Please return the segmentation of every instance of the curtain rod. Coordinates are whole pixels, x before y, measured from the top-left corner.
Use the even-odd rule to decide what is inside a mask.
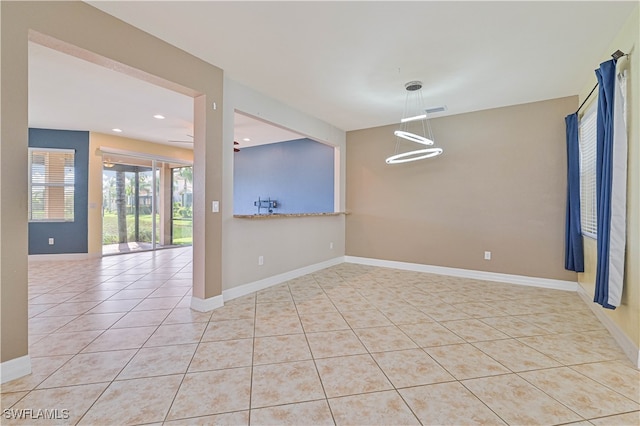
[[[575,113],[577,114],[582,108],[594,92],[595,91],[599,84],[597,82],[588,95],[580,105],[576,111]]]
[[[597,82],[583,102],[580,105],[574,114],[577,114],[582,108],[591,96],[595,90],[598,86]],[[624,56],[628,56],[628,54],[626,54],[620,50],[616,50],[611,56],[616,61],[620,58]]]

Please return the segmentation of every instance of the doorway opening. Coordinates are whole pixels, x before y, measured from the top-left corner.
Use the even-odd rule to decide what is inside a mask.
[[[103,153],[103,203],[102,220],[103,224],[102,253],[108,255],[152,250],[191,245],[193,220],[192,210],[193,196],[193,181],[192,166],[182,163],[150,158]]]

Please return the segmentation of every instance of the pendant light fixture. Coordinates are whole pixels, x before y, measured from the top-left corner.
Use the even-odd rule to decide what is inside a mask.
[[[431,128],[424,105],[422,94],[422,82],[418,81],[411,81],[405,84],[406,94],[405,110],[400,123],[400,129],[395,131],[396,143],[394,154],[386,159],[386,164],[396,164],[409,162],[434,157],[443,153],[442,148],[432,147],[434,143]],[[414,150],[400,152],[400,146],[403,139],[423,146]]]

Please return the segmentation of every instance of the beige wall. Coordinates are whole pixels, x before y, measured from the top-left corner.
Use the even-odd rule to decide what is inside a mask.
[[[27,330],[27,260],[28,252],[27,231],[27,159],[28,129],[26,123],[26,101],[27,85],[26,77],[27,51],[26,39],[23,43],[23,48],[13,48],[12,34],[5,30],[7,26],[5,22],[12,16],[5,8],[5,2],[0,2],[1,14],[1,43],[0,101],[2,113],[0,117],[0,204],[2,208],[0,218],[0,254],[0,361],[4,362],[27,354],[28,339]],[[17,123],[24,122],[24,126],[11,126],[4,123]],[[14,99],[19,101],[20,109],[13,103]],[[16,149],[16,140],[22,149]],[[24,69],[24,80],[20,68]],[[19,66],[9,67],[11,63]],[[8,54],[10,48],[13,54]]]
[[[225,186],[223,203],[224,233],[223,273],[224,289],[228,290],[240,286],[339,257],[344,256],[345,226],[345,216],[264,219],[260,220],[233,218],[233,148],[234,110],[241,111],[335,147],[338,151],[339,163],[336,167],[336,197],[335,210],[344,210],[345,196],[345,132],[250,89],[231,80],[225,78],[225,101],[224,110],[225,120],[223,169]],[[258,266],[258,256],[264,256],[264,265]]]
[[[347,132],[347,198],[346,255],[528,276],[575,281],[577,274],[564,270],[564,231],[566,188],[566,158],[564,117],[577,109],[577,96],[433,119],[431,120],[436,144],[444,149],[444,154],[438,157],[406,164],[388,165],[383,160],[393,152],[395,142],[393,133],[397,125]],[[492,261],[483,260],[484,251],[492,251]]]
[[[98,10],[82,2],[15,2],[1,1],[1,65],[0,170],[0,197],[2,208],[0,227],[2,238],[0,242],[1,304],[1,363],[27,355],[27,159],[28,131],[28,40],[34,41],[119,70],[194,97],[195,135],[194,182],[197,192],[194,196],[194,295],[204,298],[220,295],[222,290],[222,220],[220,214],[213,214],[205,207],[222,198],[222,111],[210,108],[213,101],[222,104],[223,74],[222,70]]]
[[[102,204],[103,200],[102,193],[102,155],[99,148],[109,148],[136,153],[160,156],[166,159],[180,160],[189,163],[193,162],[193,151],[181,148],[111,135],[90,132],[89,159],[89,176],[88,199],[89,206],[88,215],[88,251],[90,256],[97,256],[101,254],[102,250]]]
[[[631,55],[618,61],[618,70],[628,69],[627,123],[628,133],[628,166],[627,189],[627,226],[625,276],[621,305],[614,311],[602,309],[637,347],[640,346],[640,184],[640,54],[638,50],[638,34],[640,34],[640,5],[634,12],[610,46],[602,55],[601,62],[611,59],[610,54],[619,49]],[[597,242],[589,238],[584,238],[585,260],[585,273],[579,275],[579,283],[590,296],[594,296],[597,259]],[[596,82],[595,74],[591,71],[589,82],[581,92],[580,101],[584,100]],[[595,69],[599,64],[594,64]]]

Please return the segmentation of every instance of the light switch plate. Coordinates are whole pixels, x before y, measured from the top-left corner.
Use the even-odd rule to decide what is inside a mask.
[[[219,212],[219,201],[213,201],[212,204],[212,212],[216,213]]]

